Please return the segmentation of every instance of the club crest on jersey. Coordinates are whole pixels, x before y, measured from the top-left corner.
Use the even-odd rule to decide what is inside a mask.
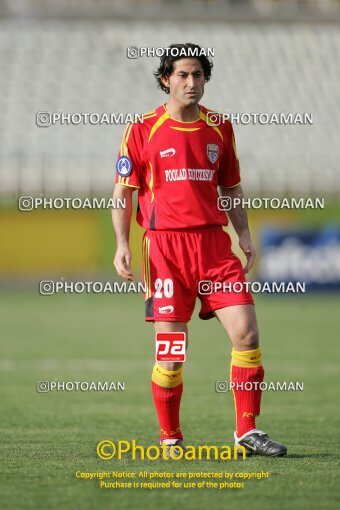
[[[132,163],[129,157],[125,156],[120,156],[122,157],[119,157],[116,163],[116,170],[118,174],[122,177],[126,177],[130,175],[132,171]]]
[[[214,144],[208,144],[207,147],[207,152],[208,158],[213,165],[217,160],[219,155],[219,149],[218,145]]]

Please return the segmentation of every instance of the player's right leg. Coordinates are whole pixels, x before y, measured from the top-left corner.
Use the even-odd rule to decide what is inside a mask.
[[[194,309],[197,290],[195,275],[196,260],[192,242],[192,235],[187,233],[147,231],[144,236],[143,243],[144,279],[146,284],[145,305],[146,320],[154,322],[155,332],[183,332],[187,334],[187,323],[190,319]],[[183,390],[182,371],[182,363],[174,362],[155,362],[152,374],[152,391],[160,428],[160,441],[173,449],[177,447],[183,447],[183,437],[179,417],[181,399]]]
[[[170,447],[172,450],[171,455],[175,456],[179,455],[178,448],[184,448],[183,440],[183,436],[180,425],[180,406],[183,389],[182,368],[183,363],[171,361],[167,362],[159,362],[155,362],[152,374],[152,391],[160,429],[160,443],[166,445],[165,456],[170,457]],[[188,343],[188,331],[187,324],[183,322],[154,322],[155,333],[160,332],[185,332]]]

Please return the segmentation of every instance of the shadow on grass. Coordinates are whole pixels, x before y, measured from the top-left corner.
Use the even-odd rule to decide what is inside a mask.
[[[328,460],[329,457],[333,457],[335,458],[337,457],[333,454],[327,453],[322,453],[318,454],[289,454],[283,458],[292,459],[311,458],[320,458],[320,459],[324,458]]]
[[[333,459],[335,460],[338,458],[337,455],[330,453],[321,453],[319,454],[315,453],[307,454],[309,453],[303,454],[297,454],[291,453],[293,454],[288,454],[284,456],[279,457],[275,457],[254,455],[249,455],[246,460],[250,460],[255,462],[260,461],[266,459],[274,460],[280,462],[284,462],[285,460],[304,459],[313,459],[317,460],[318,459],[328,461],[328,462]],[[241,458],[237,460],[242,460],[242,458]]]

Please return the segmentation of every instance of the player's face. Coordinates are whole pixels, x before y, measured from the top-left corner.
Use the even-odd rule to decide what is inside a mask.
[[[204,93],[204,89],[205,79],[202,66],[199,60],[192,58],[185,58],[174,62],[174,72],[166,79],[162,80],[165,85],[170,88],[170,95],[171,99],[175,100],[184,106],[189,106],[198,104]]]

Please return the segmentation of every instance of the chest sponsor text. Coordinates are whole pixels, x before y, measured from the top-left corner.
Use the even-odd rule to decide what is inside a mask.
[[[214,177],[215,170],[209,169],[189,169],[183,168],[181,169],[171,169],[165,170],[165,174],[166,182],[182,181],[186,180],[199,181],[212,181]]]

